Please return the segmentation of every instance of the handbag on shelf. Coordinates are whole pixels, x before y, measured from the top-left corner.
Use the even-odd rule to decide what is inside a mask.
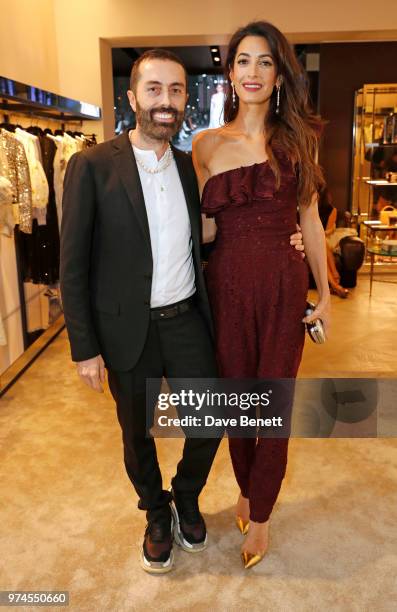
[[[394,206],[390,205],[386,205],[380,212],[380,220],[382,224],[387,225],[393,225],[395,224],[395,220],[397,217],[397,210]]]
[[[309,323],[305,323],[307,333],[312,341],[317,344],[323,344],[326,338],[322,320],[319,318]],[[313,303],[307,301],[306,306],[305,315],[308,316],[313,313],[316,307]]]

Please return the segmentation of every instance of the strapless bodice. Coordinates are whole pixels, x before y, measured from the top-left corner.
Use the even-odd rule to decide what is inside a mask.
[[[224,171],[209,178],[205,185],[202,197],[202,212],[210,217],[214,217],[217,225],[217,243],[226,241],[230,243],[236,240],[257,240],[265,246],[269,244],[289,244],[289,236],[296,230],[297,212],[297,178],[291,163],[286,157],[278,154],[277,158],[281,174],[281,186],[277,189],[275,176],[268,161],[263,162]]]

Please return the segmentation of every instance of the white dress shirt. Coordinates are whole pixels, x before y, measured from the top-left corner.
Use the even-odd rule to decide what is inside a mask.
[[[163,171],[152,175],[146,171],[137,163],[138,169],[143,191],[149,227],[153,260],[153,271],[151,295],[151,308],[158,307],[181,301],[191,296],[195,291],[195,277],[192,253],[192,242],[190,222],[185,198],[176,163],[173,159],[171,164]],[[151,150],[142,150],[133,145],[134,154],[137,160],[141,160],[147,168],[156,168],[164,164],[164,159],[157,160],[155,152]]]

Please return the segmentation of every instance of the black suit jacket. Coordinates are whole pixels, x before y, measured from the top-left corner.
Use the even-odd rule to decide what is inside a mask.
[[[83,361],[101,353],[107,366],[115,370],[126,371],[134,367],[142,351],[146,337],[150,318],[150,301],[153,265],[149,229],[144,198],[136,162],[127,132],[116,138],[76,154],[70,159],[65,176],[61,236],[61,265],[60,274],[62,299],[73,361]],[[198,305],[211,331],[211,316],[201,266],[200,250],[201,232],[200,200],[195,174],[190,156],[173,148],[174,155],[184,192],[190,220]]]

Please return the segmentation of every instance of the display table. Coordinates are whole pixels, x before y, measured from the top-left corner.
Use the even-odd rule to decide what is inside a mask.
[[[383,279],[373,279],[374,271],[374,262],[375,256],[381,256],[390,258],[392,260],[397,260],[397,253],[391,254],[388,252],[383,250],[379,247],[371,247],[367,249],[367,252],[370,256],[370,292],[369,294],[371,298],[372,292],[372,285],[374,280],[381,282],[396,283],[397,281],[393,280]]]
[[[360,227],[362,223],[366,230],[365,241],[367,249],[369,240],[373,238],[376,233],[379,232],[383,235],[386,233],[391,234],[397,233],[397,225],[381,224],[379,221],[370,220],[361,222]],[[360,230],[358,234],[361,234]]]

